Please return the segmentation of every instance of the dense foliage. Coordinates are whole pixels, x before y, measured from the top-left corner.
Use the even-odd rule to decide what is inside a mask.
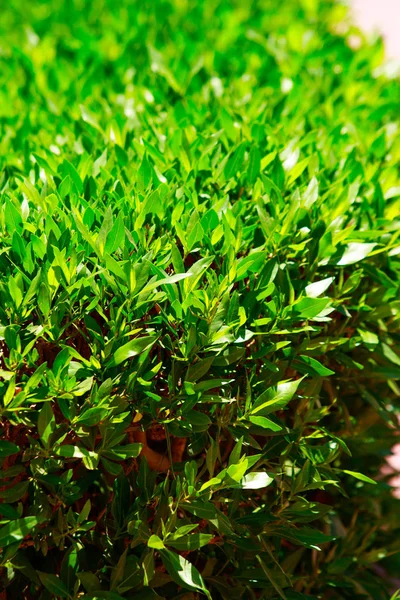
[[[347,22],[345,9],[329,0],[125,0],[11,1],[3,6],[0,24],[0,411],[0,599],[213,599],[387,599],[397,586],[390,580],[400,568],[400,511],[381,469],[396,440],[400,369],[400,282],[399,83],[384,74],[380,41],[371,48]]]

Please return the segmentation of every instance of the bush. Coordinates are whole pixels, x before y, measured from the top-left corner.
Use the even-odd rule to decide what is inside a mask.
[[[384,74],[380,41],[370,47],[346,21],[345,9],[329,0],[254,1],[200,0],[27,2],[13,0],[2,9],[0,89],[1,157],[0,348],[1,442],[0,528],[2,599],[230,599],[388,599],[398,567],[400,508],[381,469],[396,440],[400,369],[399,230],[399,84]]]

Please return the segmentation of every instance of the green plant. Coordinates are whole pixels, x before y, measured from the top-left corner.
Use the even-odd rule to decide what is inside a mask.
[[[381,42],[369,46],[347,21],[345,9],[329,0],[255,0],[199,0],[27,2],[10,0],[0,19],[0,159],[1,163],[0,260],[0,496],[1,598],[163,599],[388,599],[393,591],[390,579],[399,569],[399,505],[380,470],[396,439],[400,372],[399,227],[399,84],[384,74]]]

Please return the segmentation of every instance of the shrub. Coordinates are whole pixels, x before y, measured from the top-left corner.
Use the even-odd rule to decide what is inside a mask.
[[[0,94],[1,152],[0,350],[1,442],[0,530],[2,598],[162,599],[388,599],[399,562],[399,505],[381,471],[396,439],[400,372],[399,287],[399,82],[384,75],[381,42],[370,47],[346,21],[345,9],[329,0],[254,1],[200,0],[27,2],[11,0],[1,16]]]

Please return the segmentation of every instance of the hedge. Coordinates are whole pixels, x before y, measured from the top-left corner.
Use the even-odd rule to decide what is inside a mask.
[[[43,0],[35,2],[12,0],[2,7],[0,26],[0,478],[0,599],[131,600],[388,599],[399,585],[393,580],[400,568],[400,510],[383,469],[397,439],[400,387],[400,191],[399,82],[384,66],[382,41],[369,42],[351,25],[345,8],[332,0],[141,0]]]

